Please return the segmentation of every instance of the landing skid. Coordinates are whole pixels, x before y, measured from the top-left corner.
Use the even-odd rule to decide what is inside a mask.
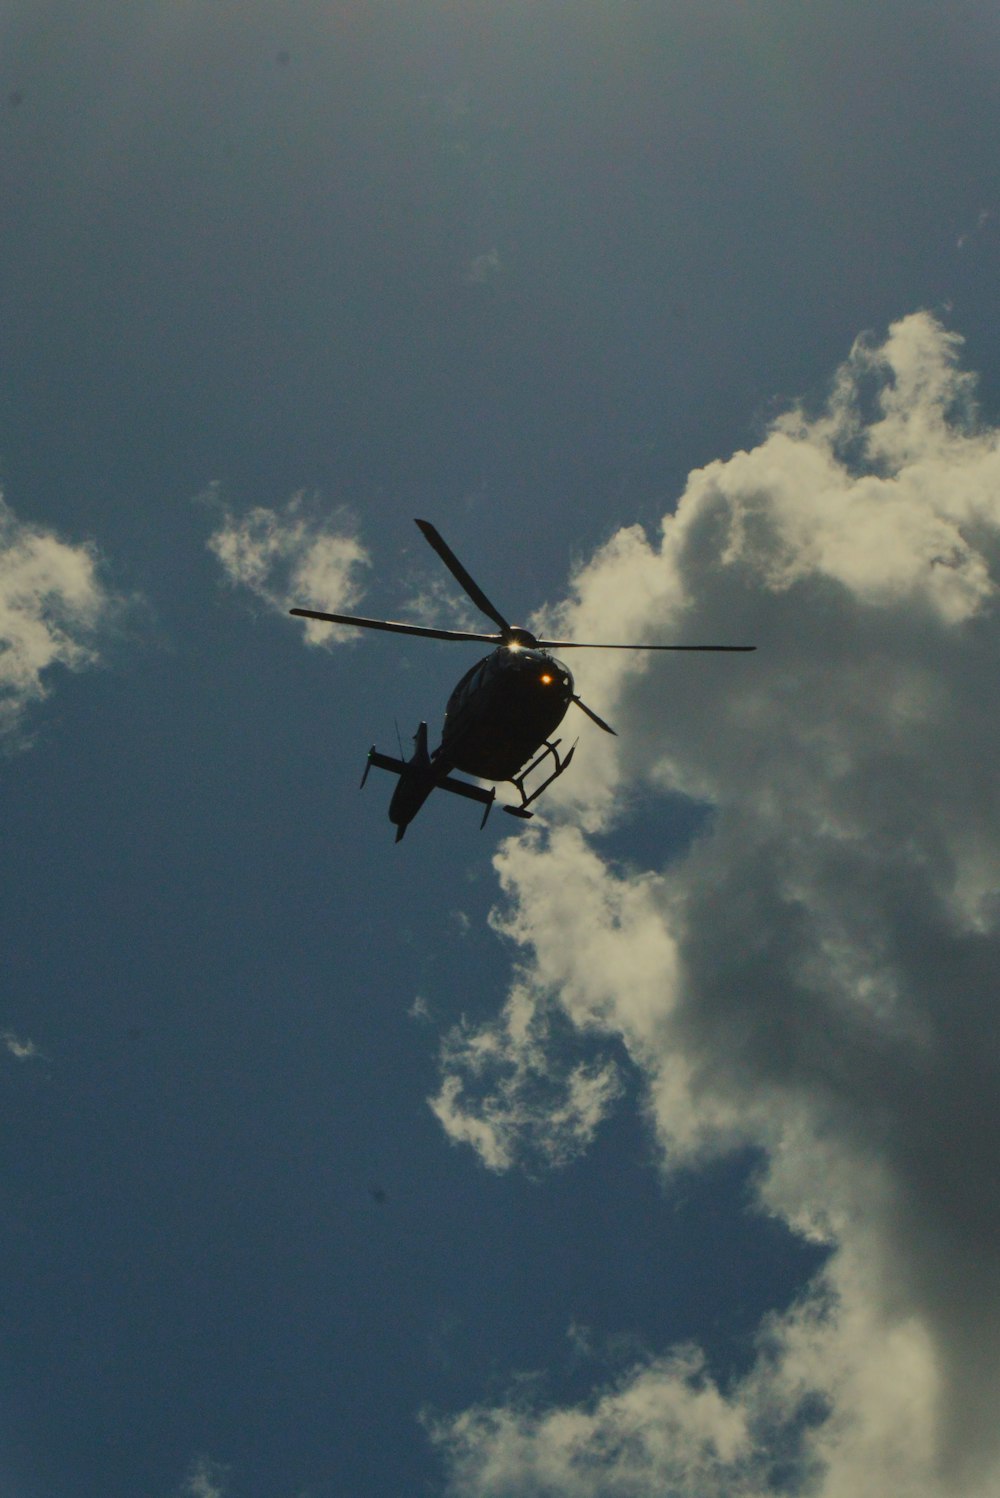
[[[510,777],[510,783],[515,786],[521,797],[521,804],[517,806],[504,805],[503,810],[508,814],[523,819],[530,819],[534,814],[528,808],[569,766],[575,751],[575,742],[562,760],[558,753],[558,747],[562,741],[558,739],[554,741],[546,741],[545,746],[526,767],[515,776]],[[551,757],[556,767],[535,789],[528,793],[525,783],[530,775]]]

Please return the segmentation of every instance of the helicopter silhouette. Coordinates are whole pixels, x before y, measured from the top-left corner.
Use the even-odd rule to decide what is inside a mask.
[[[496,647],[462,676],[448,699],[440,744],[430,752],[426,722],[421,722],[414,737],[414,753],[409,761],[383,754],[372,744],[361,784],[363,788],[372,766],[399,776],[388,810],[398,842],[433,790],[444,790],[485,805],[480,827],[484,827],[497,795],[496,784],[489,789],[457,778],[454,771],[497,783],[511,783],[520,795],[520,803],[501,808],[513,817],[529,819],[531,804],[569,767],[576,745],[560,756],[561,739],[550,738],[573,703],[604,732],[616,731],[578,696],[570,669],[548,651],[581,648],[729,652],[753,652],[754,645],[597,644],[540,639],[524,627],[510,624],[478,585],[430,522],[416,519],[421,532],[476,607],[499,627],[497,633],[458,631],[300,608],[289,610],[295,616],[435,639],[484,642]],[[547,777],[529,793],[527,779],[545,765]]]

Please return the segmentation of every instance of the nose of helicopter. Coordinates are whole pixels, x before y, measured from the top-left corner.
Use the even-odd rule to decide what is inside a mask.
[[[508,647],[507,664],[509,669],[513,669],[521,679],[528,678],[534,680],[540,688],[551,689],[560,695],[573,693],[573,676],[564,663],[540,650],[515,645]]]

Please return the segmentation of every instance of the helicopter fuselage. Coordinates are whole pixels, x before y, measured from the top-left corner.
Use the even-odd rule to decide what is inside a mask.
[[[561,758],[550,737],[564,716],[574,696],[572,676],[567,667],[545,651],[516,644],[499,647],[468,670],[455,687],[447,703],[440,745],[432,753],[429,749],[426,723],[421,723],[414,737],[414,751],[410,760],[397,760],[371,747],[365,777],[373,764],[399,776],[389,807],[389,818],[397,829],[397,842],[433,790],[444,789],[485,805],[484,822],[497,793],[455,778],[453,771],[495,782],[512,781],[520,793],[522,805],[504,808],[517,816],[531,816],[527,805],[570,764],[572,749]],[[523,780],[548,759],[550,776],[529,795]]]
[[[440,745],[431,758],[469,775],[497,782],[510,780],[549,738],[563,718],[573,698],[573,677],[566,666],[543,650],[515,646],[501,646],[473,666],[458,682],[447,704]]]

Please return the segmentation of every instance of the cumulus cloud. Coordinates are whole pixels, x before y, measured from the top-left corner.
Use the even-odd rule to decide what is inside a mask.
[[[97,639],[101,626],[108,622],[118,602],[102,582],[97,554],[88,543],[69,544],[50,531],[19,520],[0,495],[0,737],[10,743],[19,741],[25,711],[48,694],[50,668],[60,665],[76,672],[98,663]]]
[[[497,919],[520,953],[515,996],[627,1051],[636,1068],[667,1171],[749,1144],[764,1152],[759,1205],[832,1251],[824,1269],[793,1311],[762,1326],[757,1363],[741,1383],[721,1389],[693,1354],[652,1360],[578,1408],[528,1409],[513,1403],[469,1411],[437,1425],[454,1495],[815,1494],[823,1498],[989,1498],[1000,1489],[1000,1134],[1000,799],[997,795],[995,705],[1000,662],[1000,434],[977,413],[973,380],[960,367],[961,340],[924,312],[894,323],[884,341],[858,340],[821,411],[787,411],[755,448],[691,473],[682,499],[652,540],[636,527],[619,533],[580,571],[557,621],[570,637],[756,642],[756,656],[632,658],[607,651],[579,663],[583,694],[613,716],[621,738],[585,737],[572,775],[552,788],[549,826],[503,844],[496,860],[505,900]],[[594,834],[621,817],[636,784],[708,802],[713,813],[685,855],[635,873],[611,866]],[[491,1133],[465,1135],[495,1169],[519,1157],[510,1133],[500,1162]],[[535,1072],[565,1063],[530,1036],[525,1052]],[[509,1074],[518,1050],[501,1017]],[[491,1097],[478,1097],[474,1118],[490,1120]]]
[[[697,1350],[688,1348],[636,1368],[618,1385],[602,1392],[584,1408],[537,1411],[527,1405],[472,1409],[454,1420],[431,1426],[432,1436],[448,1456],[451,1469],[450,1493],[458,1495],[570,1495],[574,1498],[710,1498],[753,1498],[768,1490],[769,1473],[780,1463],[783,1483],[808,1477],[816,1462],[805,1452],[803,1439],[818,1417],[820,1407],[800,1398],[777,1424],[764,1388],[747,1384],[740,1399],[726,1399],[708,1376]]]
[[[221,509],[222,521],[207,543],[232,585],[247,588],[270,608],[284,615],[295,605],[330,612],[350,612],[363,592],[362,574],[370,559],[343,511],[330,516],[324,513],[316,497],[299,491],[279,510],[258,506],[241,516],[234,515],[214,488],[208,493],[209,502]],[[355,637],[357,631],[316,620],[303,620],[305,638],[308,644],[325,645]]]

